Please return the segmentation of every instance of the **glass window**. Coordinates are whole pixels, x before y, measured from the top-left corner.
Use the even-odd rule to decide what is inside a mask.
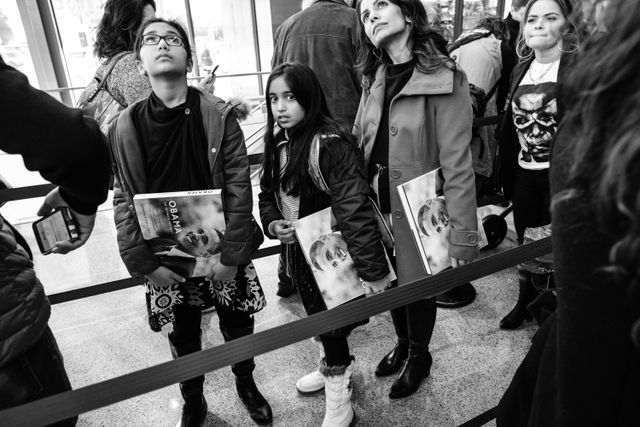
[[[0,5],[0,54],[7,64],[14,67],[23,73],[29,78],[29,82],[35,87],[39,87],[34,64],[32,59],[19,9],[15,0],[3,1]]]
[[[422,0],[422,3],[425,8],[429,24],[435,27],[444,35],[447,40],[452,41],[454,33],[455,1],[456,0]]]
[[[250,0],[190,0],[194,31],[195,51],[198,60],[200,75],[206,75],[219,65],[216,74],[220,76],[227,74],[248,73],[257,71],[257,61]],[[216,82],[216,95],[226,98],[233,96],[254,96],[259,93],[257,77],[220,78]]]
[[[496,15],[497,11],[497,0],[465,0],[463,6],[463,11],[462,32],[475,28],[482,18],[487,15]]]

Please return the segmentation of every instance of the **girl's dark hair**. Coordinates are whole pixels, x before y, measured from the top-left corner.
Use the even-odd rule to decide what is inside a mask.
[[[562,51],[566,53],[575,53],[579,50],[582,34],[584,33],[581,7],[575,3],[575,0],[553,0],[559,7],[563,16],[566,21],[566,25],[562,32],[562,38],[563,44]],[[525,44],[523,33],[531,8],[538,0],[530,0],[527,4],[520,27],[519,33],[516,45],[516,53],[521,60],[527,60],[532,57],[534,51]]]
[[[554,203],[579,191],[588,194],[601,233],[611,236],[614,241],[609,253],[608,265],[603,272],[628,289],[628,302],[635,305],[636,313],[640,311],[640,192],[637,187],[640,182],[640,92],[640,56],[631,53],[640,50],[640,2],[636,0],[612,0],[607,10],[606,19],[610,33],[587,44],[588,49],[581,53],[576,64],[567,80],[573,108],[567,116],[565,125],[572,134],[573,160],[568,186],[574,190],[554,196]],[[636,320],[636,345],[640,350],[640,320]]]
[[[102,60],[108,60],[121,52],[133,50],[136,36],[138,29],[142,23],[143,13],[145,6],[150,5],[156,11],[156,5],[154,0],[108,0],[105,5],[103,14],[100,22],[97,28],[96,39],[94,45],[94,54]]]
[[[140,28],[136,37],[134,48],[136,58],[140,61],[140,50],[142,46],[142,36],[149,25],[156,23],[164,23],[174,27],[183,41],[183,46],[187,53],[187,63],[192,65],[192,52],[189,39],[185,29],[178,21],[161,18],[154,18],[145,22]]]
[[[416,62],[416,68],[426,74],[435,72],[442,67],[447,67],[455,71],[456,66],[454,61],[448,56],[447,41],[443,35],[436,29],[429,25],[425,9],[420,0],[387,0],[401,9],[403,15],[411,21],[412,54]],[[359,45],[356,69],[362,72],[364,76],[372,77],[379,65],[390,60],[384,51],[375,47],[366,35],[362,21],[359,19],[358,31]],[[358,0],[356,10],[359,18],[361,15],[361,6],[362,0]]]
[[[271,73],[266,84],[265,96],[267,107],[267,122],[266,127],[263,166],[263,173],[267,175],[273,184],[273,188],[285,188],[290,195],[308,197],[316,191],[308,173],[309,154],[311,142],[317,133],[333,133],[353,143],[353,136],[334,120],[329,110],[324,92],[316,75],[308,66],[298,63],[283,63],[275,68]],[[276,122],[271,108],[270,91],[272,82],[279,77],[283,77],[295,98],[304,111],[304,118],[294,129],[290,129],[288,135],[293,142],[289,147],[289,160],[283,175],[280,178],[279,165],[275,144],[276,136],[273,131]]]

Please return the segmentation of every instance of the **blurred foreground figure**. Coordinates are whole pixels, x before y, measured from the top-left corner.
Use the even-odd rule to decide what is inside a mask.
[[[640,177],[640,73],[640,58],[628,54],[640,48],[640,3],[635,0],[615,0],[610,2],[604,22],[611,33],[588,44],[589,48],[581,54],[569,81],[567,105],[574,106],[557,134],[552,153],[551,176],[553,245],[558,294],[558,310],[538,331],[531,349],[518,370],[498,409],[497,426],[638,426],[640,394],[640,193],[636,190]]]
[[[93,228],[97,206],[106,199],[109,175],[108,151],[99,128],[93,120],[84,118],[80,110],[68,108],[47,94],[30,86],[25,76],[5,63],[0,56],[0,148],[10,154],[20,154],[28,170],[39,171],[45,179],[60,186],[48,194],[38,214],[43,216],[56,207],[69,206],[78,224],[80,239],[74,243],[62,242],[55,245],[54,253],[66,253],[79,247],[86,242]],[[48,324],[51,309],[42,284],[35,275],[30,249],[22,236],[0,215],[0,410],[19,405],[71,389],[60,352]],[[78,418],[74,417],[56,424],[60,426],[73,426]]]

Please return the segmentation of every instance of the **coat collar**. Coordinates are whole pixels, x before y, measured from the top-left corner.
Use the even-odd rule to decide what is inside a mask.
[[[453,93],[453,80],[454,74],[452,70],[442,67],[437,71],[427,74],[421,72],[415,67],[407,84],[401,90],[398,96],[431,95],[437,95]],[[386,76],[387,64],[382,64],[377,69],[374,82],[372,87],[372,91],[384,91]]]

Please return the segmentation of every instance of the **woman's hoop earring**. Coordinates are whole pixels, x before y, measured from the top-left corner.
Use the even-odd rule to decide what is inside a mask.
[[[516,47],[516,53],[518,57],[522,60],[526,60],[530,59],[533,55],[533,50],[527,46],[524,40],[525,39],[521,39],[517,42]],[[524,53],[527,51],[524,49],[528,49],[528,53]]]

